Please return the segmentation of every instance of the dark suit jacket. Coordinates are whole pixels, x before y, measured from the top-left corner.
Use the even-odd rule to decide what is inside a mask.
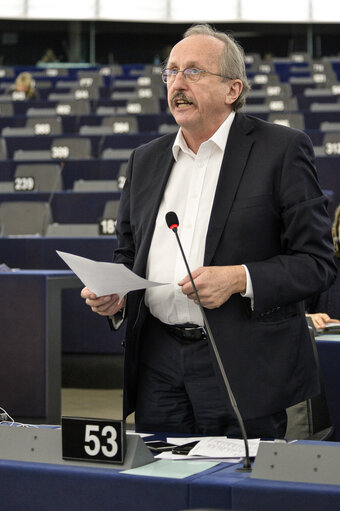
[[[235,265],[245,263],[248,267],[253,285],[255,301],[253,311],[248,299],[235,294],[219,308],[206,311],[223,363],[241,412],[244,418],[260,417],[281,410],[318,392],[318,380],[302,301],[307,297],[328,287],[335,277],[329,219],[326,209],[326,200],[318,185],[311,142],[303,132],[268,123],[258,119],[237,113],[231,128],[220,172],[206,240],[204,265]],[[113,261],[124,263],[139,275],[145,276],[146,263],[159,205],[174,161],[171,150],[175,135],[167,135],[136,149],[129,160],[126,183],[121,197],[117,228],[119,242]],[[139,338],[146,312],[142,292],[131,292],[127,301],[128,321],[127,325],[125,379],[125,414],[134,410]]]

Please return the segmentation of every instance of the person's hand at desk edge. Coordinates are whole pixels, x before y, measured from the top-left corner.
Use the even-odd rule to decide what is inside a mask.
[[[315,313],[311,314],[306,314],[306,317],[310,317],[317,332],[322,332],[331,331],[334,333],[340,333],[340,320],[332,318],[331,319],[327,313]]]

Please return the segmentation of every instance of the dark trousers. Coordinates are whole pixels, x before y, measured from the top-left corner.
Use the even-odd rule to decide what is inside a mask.
[[[144,326],[141,345],[135,418],[137,431],[188,434],[242,436],[233,410],[215,375],[207,340],[192,342],[183,340],[165,330],[161,323],[150,315]],[[287,416],[285,410],[274,414],[244,421],[248,438],[283,438],[286,430]]]

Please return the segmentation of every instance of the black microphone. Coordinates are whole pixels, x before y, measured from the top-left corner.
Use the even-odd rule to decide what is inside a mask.
[[[238,408],[236,400],[234,396],[226,374],[220,356],[214,337],[211,330],[195,284],[185,255],[182,246],[178,233],[179,220],[175,212],[172,211],[167,213],[165,217],[168,227],[174,232],[184,260],[190,279],[192,285],[203,317],[205,327],[219,367],[230,401],[238,422],[245,447],[245,457],[243,463],[243,468],[237,470],[250,472],[252,470],[250,461],[248,440],[243,420]]]

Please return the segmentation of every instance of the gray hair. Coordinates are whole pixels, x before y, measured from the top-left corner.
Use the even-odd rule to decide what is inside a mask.
[[[242,81],[243,87],[241,94],[233,104],[233,109],[236,111],[240,109],[245,103],[247,93],[250,89],[250,85],[247,79],[244,58],[244,51],[237,41],[231,36],[223,32],[219,32],[207,24],[198,24],[191,27],[184,33],[183,37],[185,38],[194,35],[205,35],[214,37],[224,42],[225,48],[222,54],[220,65],[221,75],[227,76],[233,79],[239,79]]]

